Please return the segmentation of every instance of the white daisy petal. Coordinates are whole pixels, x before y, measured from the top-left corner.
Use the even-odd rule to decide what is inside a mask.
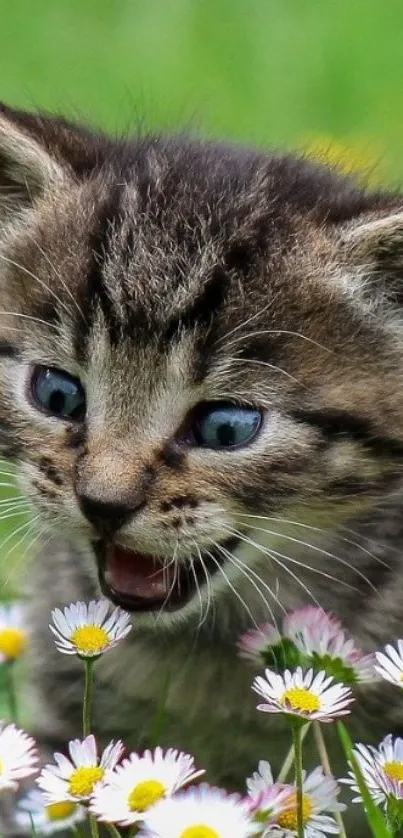
[[[258,705],[258,709],[265,712],[282,713],[308,719],[329,722],[338,716],[346,714],[350,712],[349,706],[353,700],[350,689],[338,683],[332,684],[331,677],[323,677],[323,672],[313,677],[313,671],[309,670],[305,676],[299,666],[294,674],[285,670],[284,677],[280,676],[268,669],[265,670],[265,678],[259,676],[254,680],[252,689],[265,699],[266,703]]]
[[[39,789],[32,789],[27,795],[18,802],[15,812],[15,820],[20,833],[32,836],[32,822],[37,835],[51,835],[59,831],[64,831],[72,828],[78,823],[84,821],[87,816],[84,808],[78,804],[68,801],[46,805],[44,798]]]
[[[181,792],[173,797],[161,801],[152,807],[146,814],[143,827],[138,834],[138,838],[179,838],[186,834],[210,835],[216,838],[246,838],[261,832],[261,828],[254,823],[245,806],[238,795],[228,794],[220,789],[211,787],[206,784]]]
[[[343,811],[346,807],[338,801],[339,788],[334,778],[325,776],[320,766],[309,774],[303,773],[303,825],[305,838],[323,838],[326,833],[335,834],[340,831],[337,823],[330,814]],[[287,800],[282,800],[278,811],[268,818],[268,829],[264,832],[264,836],[272,836],[276,838],[293,838],[297,833],[297,787],[293,786]]]
[[[75,654],[83,658],[97,657],[112,648],[125,638],[132,628],[130,621],[130,615],[118,608],[113,609],[111,614],[107,617],[110,605],[106,600],[92,601],[87,605],[82,602],[74,603],[66,607],[63,612],[57,608],[52,611],[53,624],[48,626],[56,638],[55,643],[60,652],[66,654]]]
[[[90,803],[90,811],[100,820],[127,826],[143,820],[145,812],[158,801],[173,794],[185,785],[199,777],[204,772],[195,769],[193,757],[170,748],[165,752],[158,747],[153,751],[147,750],[140,756],[134,752],[118,766],[107,778],[105,783],[96,788]]]
[[[55,765],[49,764],[44,767],[36,782],[42,791],[47,804],[69,801],[77,802],[88,799],[95,789],[109,777],[109,773],[115,768],[123,753],[124,748],[121,742],[111,742],[98,758],[96,742],[92,734],[82,740],[70,740],[68,748],[70,759],[60,754],[54,754]]]
[[[388,797],[394,797],[399,800],[403,799],[403,739],[388,734],[382,741],[378,748],[371,745],[367,746],[360,743],[354,746],[354,754],[357,760],[367,786],[374,801],[378,804],[386,804]],[[353,770],[350,771],[348,777],[340,781],[350,786],[356,794],[352,802],[363,803]]]
[[[7,789],[14,790],[18,787],[19,780],[23,779],[37,773],[38,767],[38,754],[34,740],[24,732],[19,729],[13,724],[5,725],[3,721],[0,725],[0,792]]]

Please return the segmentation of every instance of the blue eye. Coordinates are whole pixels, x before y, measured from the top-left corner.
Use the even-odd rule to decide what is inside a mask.
[[[255,408],[235,405],[230,403],[220,402],[211,402],[200,405],[196,410],[195,419],[192,425],[192,434],[194,441],[197,445],[214,449],[227,449],[245,445],[253,439],[261,426],[262,416],[261,411]]]
[[[65,419],[79,421],[85,416],[85,392],[79,380],[66,372],[55,368],[39,366],[35,368],[31,384],[32,395],[37,405],[47,413]]]

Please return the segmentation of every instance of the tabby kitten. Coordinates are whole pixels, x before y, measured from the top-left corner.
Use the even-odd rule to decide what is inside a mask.
[[[133,747],[157,741],[190,750],[212,779],[234,787],[267,754],[274,762],[283,756],[279,720],[270,732],[267,718],[256,712],[249,670],[236,656],[236,636],[249,625],[279,618],[283,611],[311,601],[337,613],[366,650],[402,634],[403,594],[403,524],[401,491],[403,455],[403,196],[370,193],[333,171],[297,158],[179,137],[147,136],[114,140],[58,118],[0,108],[0,441],[2,456],[14,464],[20,486],[39,521],[43,541],[28,573],[35,631],[32,685],[39,734],[52,746],[80,732],[81,663],[54,650],[48,628],[50,608],[102,595],[133,613],[134,630],[122,647],[99,661],[95,727],[101,737],[121,736]],[[373,737],[400,724],[399,696],[382,703],[367,689],[361,717]]]

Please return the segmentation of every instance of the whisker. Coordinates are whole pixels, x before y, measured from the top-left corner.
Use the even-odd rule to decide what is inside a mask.
[[[56,277],[61,283],[66,292],[71,299],[82,319],[85,325],[87,325],[87,321],[82,310],[79,305],[77,301],[66,282],[64,281],[63,277],[60,272],[58,272],[55,266],[50,259],[48,255],[39,244],[38,242],[34,240],[34,244],[45,259],[49,265],[53,272]]]
[[[46,285],[37,275],[33,273],[24,266],[0,253],[0,259],[9,264],[22,271],[26,275],[38,283],[46,292],[50,294],[65,311],[70,317],[70,311],[66,305],[53,290],[53,289]]]
[[[286,614],[286,612],[280,601],[269,586],[261,578],[255,571],[243,562],[236,556],[221,545],[215,543],[218,548],[228,560],[238,568],[242,575],[246,577],[249,582],[257,592],[261,598],[268,611],[270,618],[275,626],[277,627],[277,620],[271,607],[261,590],[256,583],[251,577],[251,575],[255,577],[262,584],[277,603],[282,611]]]
[[[326,529],[313,526],[302,522],[280,517],[260,515],[255,515],[243,513],[237,513],[238,516],[254,519],[268,520],[269,521],[289,524],[310,530],[322,534],[326,535]],[[344,536],[340,536],[340,540],[353,547],[361,550],[372,559],[379,562],[382,565],[388,568],[389,564],[378,557],[358,542],[352,541]],[[341,528],[349,532],[358,538],[360,536],[354,531],[343,526]],[[363,536],[364,540],[367,537]]]
[[[347,561],[325,549],[318,546],[291,536],[287,534],[279,533],[263,528],[254,526],[253,529],[257,532],[262,532],[268,535],[272,535],[299,545],[300,546],[306,547],[310,550],[332,559],[351,570],[358,576],[376,593],[378,593],[376,589],[364,574],[357,568],[356,568]]]
[[[321,349],[330,354],[334,354],[334,351],[315,340],[301,333],[289,330],[266,329],[248,333],[238,337],[226,344],[226,350],[230,349],[238,343],[248,340],[253,337],[267,335],[285,335],[299,338]]]
[[[264,547],[248,537],[236,530],[233,532],[238,535],[238,537],[246,543],[258,549],[270,558],[289,575],[292,577],[314,603],[317,607],[321,607],[315,596],[310,590],[294,572],[280,561],[272,551]]]
[[[270,300],[264,307],[235,327],[224,335],[217,341],[217,345],[220,345],[224,341],[244,327],[255,320],[266,312],[272,304],[273,300]]]
[[[269,363],[262,360],[250,358],[243,358],[227,357],[226,361],[227,360],[233,363],[247,364],[254,364],[258,366],[263,366],[281,374],[285,376],[304,389],[309,390],[309,387],[301,382],[294,376],[285,370],[275,365]]]
[[[18,317],[24,319],[44,325],[49,328],[53,328],[55,331],[59,332],[58,327],[54,324],[39,318],[29,315],[18,312],[6,311],[0,310],[0,316],[7,316]],[[13,329],[13,331],[22,331],[24,330],[18,329]],[[6,326],[9,331],[13,327]]]
[[[204,550],[210,557],[223,577],[226,583],[232,591],[247,613],[255,627],[258,629],[259,627],[250,609],[234,586],[233,585],[227,575],[224,569],[218,560],[208,550],[204,548]]]

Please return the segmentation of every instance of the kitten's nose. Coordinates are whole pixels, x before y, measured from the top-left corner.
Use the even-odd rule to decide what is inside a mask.
[[[143,499],[131,505],[120,503],[114,500],[98,498],[87,494],[80,494],[78,497],[79,504],[82,511],[86,517],[98,530],[101,534],[111,536],[125,524],[134,515],[145,505]]]

